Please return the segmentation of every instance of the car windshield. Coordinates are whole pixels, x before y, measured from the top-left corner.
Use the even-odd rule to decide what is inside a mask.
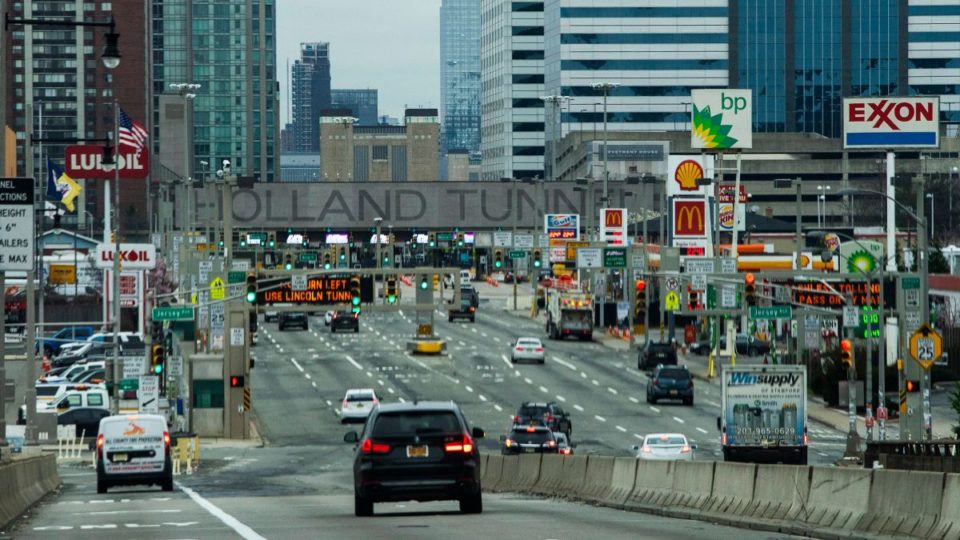
[[[517,344],[523,346],[536,347],[540,347],[542,343],[538,340],[534,339],[519,339]]]
[[[541,417],[548,413],[548,410],[546,406],[522,406],[519,413],[521,416],[536,417]]]
[[[512,433],[510,438],[520,444],[543,444],[553,440],[552,434],[548,431],[537,431],[531,432],[524,430],[515,430]]]
[[[668,379],[685,380],[690,378],[688,370],[682,369],[664,369],[659,372],[659,377]]]
[[[453,412],[445,411],[408,411],[404,412],[397,412],[383,413],[377,416],[372,431],[372,437],[386,437],[409,436],[420,434],[456,434],[462,431],[457,417]]]
[[[350,402],[369,401],[374,401],[374,395],[370,393],[354,393],[346,395],[346,401]]]
[[[644,443],[648,446],[663,446],[686,445],[686,440],[680,436],[657,436],[655,437],[648,437]]]

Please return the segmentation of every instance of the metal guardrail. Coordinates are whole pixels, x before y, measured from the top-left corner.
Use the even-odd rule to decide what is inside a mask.
[[[934,458],[938,462],[948,462],[960,467],[960,440],[946,440],[932,441],[882,441],[868,442],[864,456],[864,466],[871,469],[874,463],[882,461],[881,456],[897,456],[907,458]],[[910,463],[916,463],[918,470],[924,470],[928,467],[922,464],[930,460],[897,459],[906,469]],[[935,469],[940,470],[939,466]]]

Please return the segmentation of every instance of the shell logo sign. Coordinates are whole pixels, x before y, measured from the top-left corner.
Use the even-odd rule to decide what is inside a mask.
[[[697,191],[699,187],[696,179],[704,177],[704,171],[702,167],[697,161],[687,159],[681,162],[676,168],[674,172],[674,179],[679,185],[681,191]]]

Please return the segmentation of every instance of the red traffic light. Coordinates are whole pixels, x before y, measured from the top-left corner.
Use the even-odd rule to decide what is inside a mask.
[[[641,279],[637,280],[635,286],[636,292],[641,293],[645,291],[646,285],[645,280]]]
[[[748,273],[744,275],[744,280],[746,284],[751,285],[755,284],[755,277],[753,273]]]
[[[235,375],[230,377],[230,388],[239,388],[244,386],[244,376]]]
[[[920,388],[920,383],[916,380],[905,380],[905,388],[906,392],[911,393],[919,392]]]
[[[852,345],[850,341],[850,340],[845,339],[841,341],[840,345],[843,352],[852,352]]]

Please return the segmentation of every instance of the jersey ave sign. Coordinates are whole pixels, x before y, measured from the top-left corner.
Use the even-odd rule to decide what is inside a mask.
[[[927,324],[923,323],[911,336],[909,340],[909,348],[911,356],[925,370],[929,370],[936,361],[939,360],[942,354],[942,339],[941,335]]]

